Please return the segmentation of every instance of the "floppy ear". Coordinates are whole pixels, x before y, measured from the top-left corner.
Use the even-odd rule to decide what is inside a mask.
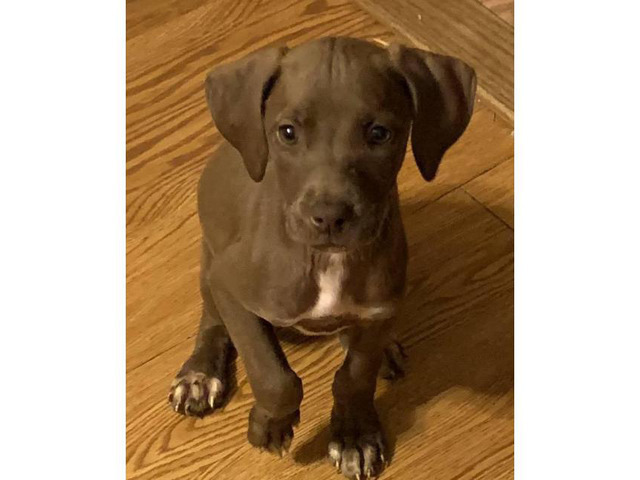
[[[263,125],[263,105],[277,75],[280,61],[286,50],[285,48],[270,47],[255,52],[240,60],[217,67],[208,74],[205,81],[205,90],[208,105],[215,123],[221,134],[241,153],[246,169],[253,180],[257,182],[263,179],[268,156],[268,148]]]
[[[411,139],[413,152],[420,171],[425,180],[431,181],[435,176],[439,165],[445,152],[461,135],[467,127],[473,110],[476,87],[476,76],[474,70],[462,61],[455,58],[397,45],[391,45],[389,51],[392,61],[405,78],[410,89],[414,106],[414,116]]]

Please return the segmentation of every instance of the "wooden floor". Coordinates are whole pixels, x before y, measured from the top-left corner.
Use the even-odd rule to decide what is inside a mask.
[[[209,68],[280,39],[294,44],[325,35],[344,35],[381,40],[424,38],[379,12],[365,12],[366,2],[344,0],[134,0],[127,3],[127,476],[131,479],[340,479],[325,459],[333,373],[342,361],[342,350],[334,337],[284,344],[292,365],[304,381],[305,396],[301,408],[301,421],[289,456],[279,459],[251,448],[246,441],[246,424],[252,397],[241,361],[237,366],[237,389],[225,409],[201,420],[177,416],[168,406],[166,398],[170,382],[192,347],[199,317],[198,271],[200,234],[196,211],[196,183],[206,159],[221,141],[206,108],[201,82]],[[399,179],[410,252],[409,291],[397,330],[409,356],[407,377],[394,384],[380,383],[377,404],[395,454],[382,479],[513,479],[513,174],[512,78],[500,76],[500,62],[508,61],[509,47],[489,45],[479,72],[480,96],[468,131],[446,156],[436,182],[424,184],[409,153]],[[447,54],[463,47],[459,35],[452,46],[433,29],[423,36]],[[487,9],[492,27],[513,33],[512,26]],[[427,8],[430,1],[413,0],[411,8]],[[444,4],[469,5],[467,1],[453,0]],[[483,29],[476,13],[473,28]]]
[[[479,0],[482,4],[490,9],[497,15],[505,21],[512,25],[514,24],[514,0]]]

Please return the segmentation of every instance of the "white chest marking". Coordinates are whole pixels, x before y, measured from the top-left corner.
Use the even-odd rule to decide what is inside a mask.
[[[301,321],[306,320],[320,319],[328,317],[352,316],[364,320],[378,320],[390,318],[395,315],[396,305],[393,301],[378,303],[356,304],[350,296],[344,294],[344,289],[346,254],[342,253],[333,253],[329,256],[325,270],[317,271],[315,279],[318,287],[318,296],[314,305],[309,309],[293,318],[275,320],[279,326],[292,326]],[[267,319],[274,319],[265,312],[259,315]]]
[[[345,254],[335,253],[330,255],[327,268],[318,274],[317,280],[319,291],[318,297],[316,303],[308,314],[311,318],[317,318],[327,316],[337,311],[341,310],[340,307],[343,286],[344,272]]]
[[[395,306],[392,302],[380,304],[356,304],[350,297],[343,295],[343,290],[345,274],[345,264],[346,254],[340,253],[335,253],[330,255],[326,269],[318,273],[317,278],[319,293],[315,304],[311,309],[297,317],[294,321],[327,317],[338,317],[344,315],[352,315],[362,319],[367,319],[371,320],[389,318],[395,314]]]

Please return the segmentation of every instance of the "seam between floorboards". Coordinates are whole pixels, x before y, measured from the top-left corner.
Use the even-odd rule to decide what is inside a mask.
[[[513,156],[509,156],[509,157],[498,163],[492,166],[487,168],[471,178],[458,185],[456,185],[447,190],[432,200],[429,201],[415,210],[416,212],[420,211],[429,206],[439,201],[444,197],[457,190],[457,189],[461,189],[468,193],[464,187],[471,182],[481,176],[496,168],[513,159]]]
[[[474,196],[470,193],[462,186],[459,188],[467,195],[476,203],[498,220],[506,227],[513,232],[514,228],[512,227],[499,216],[491,209],[486,205],[480,201]]]
[[[472,178],[457,186],[456,188],[462,188],[464,187],[474,180],[483,175],[491,171],[492,170],[501,166],[505,163],[513,159],[513,155],[512,155],[500,162],[490,167],[479,173]]]

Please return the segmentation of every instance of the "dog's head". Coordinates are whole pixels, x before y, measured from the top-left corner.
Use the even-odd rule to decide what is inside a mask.
[[[288,234],[295,240],[320,248],[351,248],[374,240],[385,219],[405,152],[410,130],[414,156],[424,179],[433,180],[444,153],[460,136],[468,124],[473,107],[476,84],[474,71],[460,60],[398,45],[382,48],[360,40],[345,38],[326,38],[290,49],[270,48],[258,51],[239,61],[216,68],[206,78],[207,101],[219,132],[241,153],[248,172],[253,180],[261,182],[268,164],[276,176],[282,196]]]

